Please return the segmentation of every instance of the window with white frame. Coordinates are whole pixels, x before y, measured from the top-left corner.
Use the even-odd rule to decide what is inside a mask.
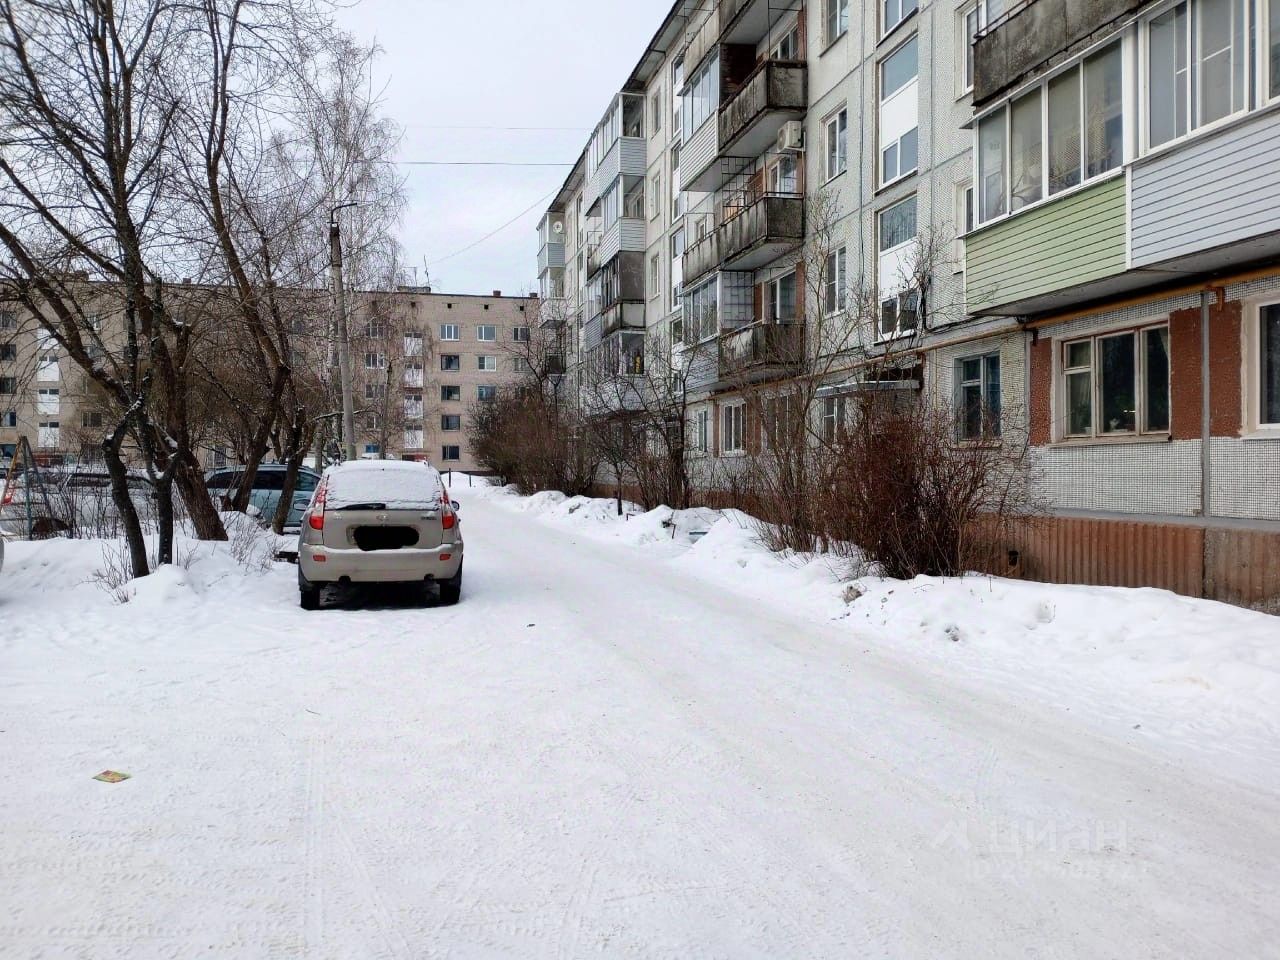
[[[704,408],[699,410],[695,415],[694,448],[697,452],[704,453],[708,452],[710,444],[710,411]]]
[[[796,272],[792,271],[778,278],[770,281],[767,286],[768,296],[768,320],[775,322],[787,322],[795,320],[797,316],[797,279]]]
[[[798,192],[798,168],[796,155],[792,153],[780,153],[767,169],[767,179],[769,192],[779,194],[793,194]]]
[[[847,410],[845,397],[828,397],[823,399],[822,412],[822,436],[825,443],[834,443],[842,437],[846,429],[846,420]]]
[[[18,422],[16,410],[5,410],[0,413],[0,427],[11,428],[16,428]]]
[[[495,342],[497,338],[497,330],[496,325],[479,325],[477,328],[477,340],[483,342]]]
[[[1143,22],[1148,69],[1146,92],[1148,114],[1147,144],[1154,148],[1247,108],[1248,88],[1248,0],[1182,0]]]
[[[721,453],[730,454],[745,452],[745,403],[739,403],[724,405],[721,409]]]
[[[385,369],[387,364],[387,359],[385,354],[374,352],[366,352],[364,359],[364,364],[366,369],[374,370]]]
[[[660,285],[661,278],[660,267],[661,259],[660,254],[656,253],[650,255],[649,261],[648,282],[648,294],[649,298],[656,297],[660,292]]]
[[[1264,58],[1268,69],[1268,94],[1271,99],[1280,98],[1280,0],[1268,0],[1266,11],[1268,27],[1267,32],[1267,54]]]
[[[993,352],[988,354],[961,358],[955,361],[955,402],[957,439],[972,441],[999,437],[1001,433],[1001,366],[999,352]]]
[[[684,68],[683,57],[679,57],[672,65],[672,83],[673,135],[681,135],[682,97],[681,92],[684,87]]]
[[[364,392],[366,400],[379,400],[386,397],[386,383],[366,383]]]
[[[477,357],[478,370],[483,371],[492,372],[498,370],[497,357],[490,355],[481,355]]]
[[[409,427],[404,428],[404,440],[403,445],[406,450],[418,450],[422,449],[424,441],[424,433],[421,428]]]
[[[881,183],[889,183],[916,171],[918,163],[918,36],[913,36],[880,62],[879,138],[881,158]]]
[[[455,324],[442,324],[440,327],[440,339],[443,341],[458,341],[460,337],[459,325]]]
[[[879,258],[878,269],[880,312],[878,333],[882,339],[910,332],[916,328],[918,319],[918,299],[916,278],[917,236],[917,201],[914,195],[880,212],[878,224]]]
[[[882,0],[882,33],[887,34],[910,15],[916,11],[918,6],[918,0]]]
[[[826,259],[823,295],[823,306],[825,314],[832,315],[847,308],[847,249],[843,246],[828,255]]]
[[[1122,44],[1117,41],[1061,71],[980,119],[977,125],[978,222],[983,223],[1018,210],[1121,168],[1125,155],[1124,60]]]
[[[658,218],[661,212],[663,200],[661,186],[662,180],[660,171],[651,176],[648,201],[648,207],[649,219],[653,220]]]
[[[49,449],[57,448],[60,444],[60,421],[39,421],[37,443],[40,448]]]
[[[460,454],[460,445],[443,445],[441,448],[441,460],[447,462],[459,461],[461,459]]]
[[[719,105],[720,59],[718,53],[714,53],[690,79],[682,102],[682,135],[684,142],[688,142],[704,123],[715,115]]]
[[[407,420],[414,421],[422,420],[424,410],[423,397],[421,394],[406,394],[404,400],[404,415]]]
[[[1060,397],[1064,413],[1060,435],[1064,439],[1168,433],[1170,423],[1170,388],[1169,331],[1166,324],[1142,329],[1103,334],[1066,341],[1061,344],[1060,362],[1061,378]]]
[[[788,61],[802,60],[800,48],[799,25],[796,20],[782,37],[770,50],[770,58],[775,60]]]
[[[1280,429],[1280,302],[1259,306],[1255,326],[1248,331],[1246,367],[1248,415],[1246,419],[1250,428]]]
[[[963,24],[961,32],[963,70],[961,80],[963,93],[972,89],[974,80],[974,63],[973,44],[975,37],[989,25],[1003,15],[1005,8],[1005,0],[980,0],[962,13]]]
[[[681,151],[680,144],[676,143],[671,149],[670,154],[671,173],[670,177],[671,193],[671,215],[673,220],[677,219],[684,214],[685,195],[681,186],[680,163]]]
[[[824,122],[824,146],[825,152],[824,179],[829,180],[844,172],[847,166],[847,133],[848,117],[847,108],[842,108]]]
[[[664,107],[662,100],[662,88],[660,87],[651,94],[650,106],[651,118],[651,133],[656,134],[662,131]]]
[[[849,0],[824,0],[825,6],[825,42],[829,45],[847,32],[849,17]]]
[[[673,309],[680,307],[682,302],[683,268],[683,256],[685,249],[685,229],[681,226],[671,235],[671,305]]]
[[[58,414],[60,407],[60,390],[56,388],[39,388],[37,392],[37,414]]]
[[[956,232],[956,241],[953,252],[956,272],[963,272],[965,259],[964,236],[974,229],[974,190],[971,182],[966,181],[956,185],[956,208],[955,212]]]
[[[715,335],[718,330],[717,312],[718,298],[718,285],[714,277],[689,292],[684,298],[685,332],[689,342],[696,343]]]

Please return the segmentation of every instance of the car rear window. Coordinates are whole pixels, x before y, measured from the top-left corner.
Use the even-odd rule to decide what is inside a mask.
[[[330,510],[369,504],[371,509],[405,509],[439,506],[442,490],[436,472],[424,466],[398,467],[337,470],[328,475],[326,505]]]

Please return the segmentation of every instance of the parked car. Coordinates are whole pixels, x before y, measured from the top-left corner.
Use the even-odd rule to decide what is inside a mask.
[[[260,464],[256,473],[249,501],[265,521],[270,522],[274,517],[283,489],[287,466],[283,464]],[[299,471],[289,513],[284,524],[287,530],[297,529],[306,506],[320,481],[320,475],[311,469],[303,467]],[[212,497],[220,504],[223,499],[234,495],[245,469],[241,465],[210,471],[206,476],[206,485]]]
[[[66,534],[74,536],[116,536],[119,532],[119,517],[112,495],[110,477],[105,468],[79,464],[69,468],[45,468],[40,471],[40,485],[36,485],[34,473],[19,473],[11,481],[11,489],[0,483],[0,535],[27,537],[29,529],[35,537],[48,537]],[[140,473],[131,473],[128,479],[129,494],[144,526],[149,526],[155,515],[153,489]]]
[[[464,548],[457,503],[450,500],[440,473],[428,464],[403,461],[351,461],[328,468],[302,518],[298,544],[300,604],[306,610],[319,608],[322,590],[329,584],[404,583],[436,584],[442,604],[454,604],[460,599]]]

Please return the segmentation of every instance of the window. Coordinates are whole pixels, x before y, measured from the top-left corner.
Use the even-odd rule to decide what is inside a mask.
[[[531,372],[532,366],[528,359],[523,357],[516,357],[512,359],[512,368],[514,372],[523,374]]]
[[[371,339],[386,339],[389,335],[389,325],[384,319],[371,319],[366,325],[366,336]]]
[[[709,451],[710,419],[710,410],[702,409],[697,412],[695,419],[694,444],[695,451],[705,453]]]
[[[441,324],[440,329],[440,339],[443,341],[456,341],[460,340],[459,324]]]
[[[745,404],[739,403],[722,407],[722,413],[721,452],[727,454],[740,453],[745,450]]]
[[[823,399],[822,416],[822,438],[827,443],[834,443],[844,435],[846,424],[846,397],[829,397]]]
[[[1167,325],[1141,330],[1102,335],[1064,343],[1062,355],[1063,402],[1065,409],[1064,437],[1074,438],[1168,432],[1170,411],[1169,384],[1169,335]]]
[[[955,273],[963,273],[965,266],[965,250],[964,237],[974,229],[974,191],[971,183],[967,181],[956,185],[956,206],[955,210],[957,237],[953,251]]]
[[[0,427],[13,428],[17,428],[17,412],[12,410],[0,412]]]
[[[768,169],[769,192],[781,194],[791,194],[798,193],[798,168],[796,155],[792,153],[778,154],[777,160]]]
[[[461,387],[458,385],[441,385],[441,398],[442,402],[461,401]]]
[[[962,42],[964,46],[963,61],[962,91],[972,90],[974,77],[974,63],[973,44],[975,37],[991,23],[1004,14],[1005,0],[980,0],[963,14]]]
[[[885,59],[880,66],[880,91],[879,130],[881,158],[881,183],[888,183],[914,172],[918,165],[918,36],[913,36]]]
[[[1148,142],[1153,148],[1242,110],[1247,106],[1246,0],[1184,0],[1146,22],[1147,60]]]
[[[497,356],[490,356],[482,355],[477,357],[479,371],[485,371],[492,372],[498,370],[497,360]]]
[[[652,175],[650,179],[648,202],[648,212],[650,221],[658,218],[661,212],[663,200],[661,187],[662,179],[660,171]]]
[[[958,440],[980,440],[1001,436],[1001,398],[1000,357],[997,352],[986,355],[962,358],[956,361],[955,368],[956,398],[955,405],[957,419],[956,432]]]
[[[60,421],[40,421],[38,425],[38,447],[47,449],[59,447],[60,441]]]
[[[684,214],[685,195],[681,187],[680,167],[681,145],[677,142],[672,148],[670,153],[671,175],[671,187],[672,204],[671,216],[674,221]]]
[[[671,290],[672,300],[671,305],[673,309],[680,307],[682,300],[683,265],[682,259],[685,248],[685,231],[682,226],[671,235]]]
[[[55,414],[59,412],[60,404],[60,390],[57,388],[40,388],[38,391],[37,412],[41,414]]]
[[[386,394],[386,385],[383,383],[370,383],[365,385],[364,393],[366,400],[376,400],[385,398]]]
[[[719,105],[720,59],[718,54],[713,54],[708,60],[691,78],[682,99],[682,139],[686,144],[706,121],[715,115]]]
[[[447,372],[455,372],[461,370],[461,363],[459,355],[449,354],[442,354],[440,358],[440,370]]]
[[[785,322],[795,320],[797,316],[797,274],[793,271],[781,277],[768,283],[769,310],[768,319],[774,322]]]
[[[1123,50],[1117,41],[982,118],[978,124],[978,221],[984,222],[1018,210],[1120,168],[1124,161],[1125,139]]]
[[[1280,97],[1280,0],[1269,0],[1267,17],[1269,37],[1267,43],[1269,50],[1269,55],[1263,54],[1268,64],[1269,88],[1269,97],[1274,98]]]
[[[479,325],[477,328],[477,340],[484,342],[495,342],[497,338],[496,325]]]
[[[457,431],[461,429],[461,417],[457,414],[443,414],[441,417],[441,431]]]
[[[4,344],[0,344],[0,361],[15,361],[17,357],[16,345],[9,343]]]
[[[525,343],[529,343],[531,338],[529,326],[518,326],[513,328],[512,335],[514,342]]]
[[[414,421],[422,420],[424,407],[423,402],[423,398],[421,394],[406,394],[404,401],[404,415],[407,420]]]
[[[842,108],[839,112],[827,119],[824,126],[825,144],[825,179],[829,180],[845,171],[847,164],[847,109]]]
[[[418,428],[407,427],[404,431],[404,438],[403,445],[405,450],[417,450],[422,449],[424,441],[424,433],[422,429]]]
[[[655,253],[650,256],[649,261],[648,284],[648,291],[650,299],[657,296],[660,291],[660,254]]]
[[[17,321],[16,314],[12,311],[4,310],[0,310],[0,330],[13,330],[17,328]]]
[[[441,460],[447,462],[460,460],[460,445],[443,445],[441,449]]]
[[[919,303],[916,292],[914,255],[917,232],[917,214],[916,197],[912,196],[882,211],[879,217],[879,292],[881,309],[879,332],[882,339],[915,330]]]
[[[385,369],[387,365],[387,359],[385,354],[374,352],[366,352],[364,362],[366,369]]]
[[[0,395],[12,395],[16,393],[16,378],[11,376],[0,376]]]
[[[421,357],[423,349],[423,338],[420,331],[415,331],[411,330],[406,332],[404,339],[404,355],[407,357]]]
[[[685,317],[685,333],[688,342],[697,343],[715,335],[718,329],[717,311],[718,293],[716,280],[714,278],[689,292],[685,299],[684,309]]]
[[[651,130],[653,134],[660,132],[663,126],[662,115],[664,111],[662,101],[662,89],[660,88],[652,92],[650,105],[651,121]]]
[[[770,57],[775,60],[794,61],[801,59],[799,39],[799,27],[797,21],[778,42],[774,45],[770,52]]]
[[[828,45],[846,33],[848,29],[849,8],[849,0],[825,0],[825,17],[826,29],[825,38]]]
[[[882,32],[886,34],[894,28],[917,9],[918,0],[882,0],[883,18]]]
[[[844,246],[828,255],[826,262],[826,274],[824,280],[824,312],[829,315],[845,309],[847,301],[847,251]]]
[[[101,428],[103,425],[103,414],[99,411],[85,411],[82,415],[82,425],[86,428]]]
[[[1257,328],[1256,363],[1251,363],[1251,381],[1256,376],[1256,388],[1249,390],[1255,415],[1248,418],[1262,427],[1280,428],[1280,304],[1270,304],[1260,308]]]
[[[482,401],[491,401],[496,399],[497,393],[497,387],[492,385],[477,385],[477,400]]]
[[[365,455],[375,457],[379,455],[381,451],[380,445],[376,443],[371,442],[365,444],[364,449]]]

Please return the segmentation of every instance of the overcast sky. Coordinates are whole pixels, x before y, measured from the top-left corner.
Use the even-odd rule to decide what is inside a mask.
[[[400,161],[509,161],[571,164],[670,8],[671,0],[363,0],[341,14],[343,26],[365,41],[376,40],[383,50],[374,84],[383,86],[385,109],[404,129]],[[436,291],[463,293],[516,293],[536,289],[536,223],[570,167],[404,166],[409,203],[401,233],[406,262],[421,269],[425,259]],[[532,208],[515,222],[467,252],[452,257],[528,208]],[[562,128],[537,130],[455,129],[475,126]]]

